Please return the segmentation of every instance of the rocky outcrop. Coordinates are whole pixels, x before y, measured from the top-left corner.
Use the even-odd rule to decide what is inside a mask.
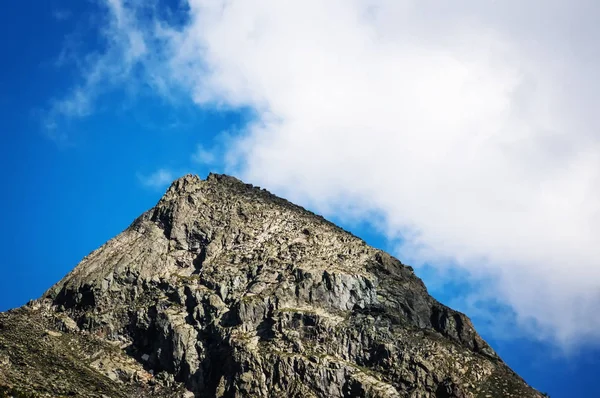
[[[77,396],[127,396],[275,397],[283,394],[294,397],[525,397],[541,397],[506,366],[487,343],[480,338],[467,317],[435,301],[408,266],[318,216],[269,193],[228,176],[210,174],[206,181],[190,175],[175,181],[157,205],[133,222],[128,229],[85,258],[74,270],[36,302],[0,317],[0,358],[9,358],[9,364],[0,364],[0,385],[30,393],[64,394],[47,383],[46,373],[57,375],[53,366],[46,366],[24,379],[15,375],[25,367],[37,368],[33,361],[14,359],[18,348],[10,341],[13,331],[33,327],[20,347],[25,351],[36,344],[38,352],[69,353],[69,360],[96,378],[77,384],[78,373],[67,377],[76,384],[68,391]],[[69,344],[96,344],[95,349],[68,351]],[[60,338],[39,336],[44,330],[60,334]],[[59,338],[63,345],[45,343]]]

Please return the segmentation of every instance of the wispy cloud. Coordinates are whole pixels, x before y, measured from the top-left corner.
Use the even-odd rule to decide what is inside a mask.
[[[135,65],[142,65],[146,79],[161,93],[182,92],[200,106],[253,109],[256,116],[225,150],[226,167],[243,177],[331,215],[350,217],[377,214],[387,238],[401,242],[397,252],[414,263],[463,270],[469,278],[487,278],[499,301],[513,310],[516,320],[526,330],[534,325],[538,334],[566,345],[600,340],[600,318],[591,316],[600,304],[600,204],[600,138],[597,133],[600,83],[595,77],[600,58],[595,39],[600,32],[593,16],[599,13],[600,4],[584,1],[577,8],[565,2],[530,1],[474,2],[336,0],[295,2],[268,1],[188,1],[183,24],[169,24],[155,11],[150,23],[138,13],[139,3],[108,2],[111,18],[106,30],[111,46],[97,61],[81,87],[86,94],[122,81],[124,76],[137,76]],[[67,112],[87,108],[65,106]]]
[[[213,165],[217,159],[216,154],[212,151],[205,149],[202,145],[198,145],[195,151],[192,156],[192,161],[200,164],[209,165]]]
[[[72,12],[68,10],[58,10],[58,9],[53,11],[52,15],[55,20],[60,21],[65,21],[71,18],[72,14]]]
[[[137,19],[135,12],[125,7],[121,0],[108,0],[99,3],[103,12],[104,22],[99,28],[98,33],[104,44],[105,50],[101,51],[84,52],[79,46],[74,46],[69,42],[65,43],[65,50],[59,56],[57,64],[73,63],[81,72],[73,86],[62,95],[50,101],[42,119],[42,125],[46,127],[51,136],[61,131],[61,136],[65,135],[64,128],[69,122],[83,118],[95,111],[99,98],[117,88],[122,89],[126,87],[134,91],[141,89],[148,85],[146,72],[158,54],[149,54],[146,42],[154,40],[154,32],[149,31],[147,27]],[[55,13],[55,18],[64,18],[70,14],[63,12]]]
[[[166,187],[178,177],[173,171],[166,169],[159,169],[154,172],[150,174],[146,175],[142,174],[138,174],[138,179],[142,185],[148,188],[155,189],[162,189]]]

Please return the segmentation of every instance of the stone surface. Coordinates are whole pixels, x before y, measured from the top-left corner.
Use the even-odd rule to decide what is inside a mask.
[[[467,317],[433,300],[412,268],[314,214],[258,188],[228,176],[211,174],[204,181],[190,174],[174,182],[156,206],[135,220],[129,228],[83,259],[77,267],[39,299],[22,308],[0,314],[0,395],[44,396],[135,397],[385,397],[439,398],[496,397],[542,397],[504,364],[498,356],[476,332]]]

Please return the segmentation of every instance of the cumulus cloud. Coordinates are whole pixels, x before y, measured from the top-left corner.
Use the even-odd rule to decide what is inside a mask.
[[[595,77],[600,50],[595,44],[599,7],[594,1],[476,1],[348,0],[285,2],[270,0],[188,0],[183,24],[171,25],[156,14],[152,23],[111,25],[132,42],[131,31],[154,39],[151,51],[139,51],[137,57],[152,80],[185,91],[198,106],[253,109],[256,116],[232,141],[225,157],[229,171],[332,216],[354,219],[373,219],[390,240],[397,241],[400,258],[440,268],[449,276],[448,266],[475,280],[487,280],[486,291],[513,310],[518,324],[565,345],[600,339],[600,317],[593,315],[600,302],[600,211],[600,138],[597,130],[600,83]],[[110,0],[124,21],[134,21],[135,8]],[[163,60],[157,69],[146,54],[160,54]]]

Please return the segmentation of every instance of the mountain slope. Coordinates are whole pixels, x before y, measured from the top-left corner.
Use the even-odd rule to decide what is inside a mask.
[[[211,174],[204,182],[191,174],[175,181],[157,205],[133,222],[129,228],[83,259],[79,265],[40,299],[25,307],[0,315],[0,384],[15,391],[90,397],[151,396],[288,396],[301,397],[541,397],[508,368],[476,332],[468,318],[434,300],[410,267],[310,212],[232,177]]]

